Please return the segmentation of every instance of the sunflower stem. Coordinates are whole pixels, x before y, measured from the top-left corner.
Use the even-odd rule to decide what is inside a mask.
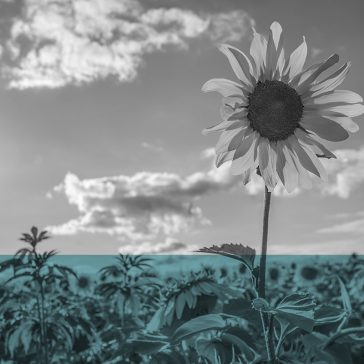
[[[269,215],[271,196],[271,191],[270,193],[265,185],[265,202],[263,222],[263,228],[262,243],[260,259],[259,276],[259,288],[258,286],[259,297],[265,298],[265,287],[266,265],[267,246],[268,230],[268,225]]]
[[[263,222],[262,246],[261,250],[259,272],[258,293],[260,298],[265,298],[266,294],[265,289],[266,267],[267,246],[268,234],[268,226],[269,216],[271,197],[271,193],[265,185],[265,201]],[[269,317],[267,313],[263,313],[262,317],[262,323],[266,345],[268,361],[271,364],[275,364],[275,353],[273,335],[273,319]]]

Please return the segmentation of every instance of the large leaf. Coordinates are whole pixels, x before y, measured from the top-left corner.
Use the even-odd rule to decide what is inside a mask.
[[[284,320],[299,328],[300,328],[308,332],[312,331],[315,323],[314,316],[314,309],[316,304],[311,295],[307,293],[299,294],[301,293],[294,293],[282,299],[274,309],[269,312],[275,313],[275,317],[278,321],[280,320]]]
[[[224,320],[221,315],[215,314],[209,314],[207,315],[201,316],[193,319],[180,326],[174,333],[172,337],[172,341],[180,341],[186,339],[191,336],[198,334],[205,331],[212,330],[221,329],[227,326],[226,320]]]
[[[254,262],[256,253],[255,249],[245,246],[241,244],[223,244],[220,246],[213,245],[213,246],[209,248],[205,247],[198,250],[198,252],[217,254],[221,255],[237,260],[241,261],[243,263],[251,270],[254,268]]]

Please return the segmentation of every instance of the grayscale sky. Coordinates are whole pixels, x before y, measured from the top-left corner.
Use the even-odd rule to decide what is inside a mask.
[[[273,21],[279,21],[283,27],[286,50],[292,51],[306,37],[309,49],[308,65],[336,52],[340,55],[341,63],[352,61],[351,71],[341,87],[364,95],[363,1],[359,0],[245,0],[182,0],[70,0],[66,1],[36,0],[0,0],[1,83],[0,88],[0,240],[1,254],[12,254],[20,247],[19,236],[33,225],[49,229],[54,237],[43,244],[45,248],[57,248],[63,254],[113,254],[117,252],[188,252],[198,247],[227,242],[242,243],[259,249],[263,206],[263,186],[255,180],[246,189],[238,177],[230,177],[228,166],[215,169],[213,151],[218,135],[202,136],[201,130],[219,121],[219,94],[202,94],[201,85],[209,79],[216,77],[235,78],[228,62],[215,46],[224,41],[248,52],[252,26],[265,35]],[[330,181],[309,191],[296,191],[290,197],[278,190],[272,201],[270,224],[269,249],[270,253],[311,254],[349,254],[354,251],[364,254],[364,132],[363,117],[358,117],[359,131],[342,143],[325,143],[331,150],[337,151],[338,159],[326,162]]]

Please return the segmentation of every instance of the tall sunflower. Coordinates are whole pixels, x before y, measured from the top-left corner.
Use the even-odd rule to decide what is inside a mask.
[[[220,50],[226,55],[239,82],[235,82],[225,79],[211,79],[202,86],[204,92],[217,91],[223,96],[221,111],[223,121],[214,126],[205,129],[204,133],[215,131],[223,131],[216,145],[216,167],[228,161],[232,161],[232,174],[243,175],[244,184],[249,182],[251,174],[258,170],[270,192],[280,180],[288,192],[299,186],[309,189],[312,185],[311,175],[327,181],[326,172],[318,157],[335,158],[335,155],[322,144],[319,139],[335,142],[344,141],[349,135],[348,131],[355,132],[360,128],[351,118],[364,114],[363,98],[359,95],[349,90],[335,90],[345,79],[350,67],[350,62],[345,63],[339,69],[325,77],[323,73],[339,61],[339,57],[336,53],[321,62],[304,69],[307,53],[306,39],[286,58],[283,46],[282,28],[278,22],[272,22],[268,40],[253,29],[253,38],[248,56],[231,45],[221,45]]]

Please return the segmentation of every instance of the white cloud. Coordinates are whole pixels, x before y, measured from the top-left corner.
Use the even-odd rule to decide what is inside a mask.
[[[158,251],[170,246],[168,249],[177,248],[175,244],[171,247],[171,241],[166,238],[175,238],[180,232],[191,231],[197,226],[211,224],[196,204],[197,200],[207,194],[224,190],[228,190],[236,185],[238,180],[230,174],[228,166],[224,166],[218,170],[214,167],[207,171],[194,173],[184,177],[170,173],[162,173],[140,172],[130,176],[123,175],[82,180],[72,173],[68,173],[61,184],[54,188],[54,192],[64,194],[70,204],[75,205],[79,213],[78,217],[60,225],[47,227],[48,230],[57,235],[72,235],[80,232],[99,233],[104,233],[116,236],[124,242],[123,249],[127,248],[130,242],[135,249],[135,242],[144,243],[143,249],[152,248],[151,242],[162,241],[168,242],[157,247]]]
[[[315,177],[314,189],[318,190],[324,195],[335,195],[344,199],[349,198],[351,194],[364,184],[364,147],[357,150],[353,149],[336,150],[334,153],[337,157],[337,159],[320,159],[328,173],[328,183],[323,183]],[[260,194],[264,189],[264,184],[261,178],[255,175],[246,187],[247,192],[252,195]],[[274,196],[292,197],[302,193],[304,190],[297,188],[290,194],[286,192],[282,185],[278,185],[273,192]]]
[[[47,227],[54,234],[65,235],[76,234],[80,232],[104,233],[118,237],[123,243],[122,249],[126,250],[135,249],[135,242],[142,251],[159,251],[172,249],[171,241],[175,241],[180,233],[192,230],[198,226],[211,224],[197,204],[199,199],[211,193],[224,192],[243,186],[241,179],[231,175],[228,162],[217,169],[214,164],[214,148],[208,148],[201,153],[201,157],[207,160],[210,166],[206,171],[196,172],[184,177],[171,173],[139,172],[131,176],[123,175],[82,180],[74,174],[68,173],[62,183],[54,188],[54,192],[64,194],[70,204],[75,205],[79,213],[78,217],[60,225]],[[360,178],[350,170],[363,170],[364,148],[357,150],[340,150],[335,152],[338,156],[338,160],[324,161],[329,172],[329,183],[316,185],[317,189],[324,195],[332,194],[344,199],[364,182],[364,175]],[[364,219],[358,215],[354,221],[320,230],[320,232],[336,232],[355,231],[364,232]],[[264,187],[261,177],[255,175],[244,190],[249,195],[263,194]],[[282,186],[278,186],[274,193],[276,196],[291,197],[303,192],[298,189],[290,194],[286,193]],[[341,216],[341,218],[351,218],[351,214]],[[48,192],[47,197],[53,197]],[[156,241],[163,242],[156,245]]]
[[[338,150],[334,152],[338,159],[332,159],[323,161],[329,174],[329,182],[327,185],[323,185],[323,193],[331,195],[336,195],[342,198],[348,198],[352,192],[358,189],[364,182],[364,147],[362,147],[358,150],[350,149]]]
[[[360,211],[353,213],[342,213],[331,217],[331,219],[340,220],[328,227],[323,228],[318,231],[319,233],[332,234],[346,234],[350,233],[351,236],[356,235],[363,236],[364,232],[364,211]]]
[[[3,71],[8,78],[10,87],[22,89],[37,87],[55,88],[70,84],[81,84],[111,76],[116,76],[120,82],[131,82],[137,75],[145,54],[163,50],[168,46],[173,46],[178,49],[187,49],[190,40],[204,37],[212,42],[237,41],[244,37],[254,22],[247,13],[241,10],[227,13],[208,14],[177,8],[159,8],[145,9],[138,0],[70,0],[66,1],[40,0],[24,0],[22,14],[13,21],[10,31],[11,37],[3,46],[12,61],[3,67]]]

